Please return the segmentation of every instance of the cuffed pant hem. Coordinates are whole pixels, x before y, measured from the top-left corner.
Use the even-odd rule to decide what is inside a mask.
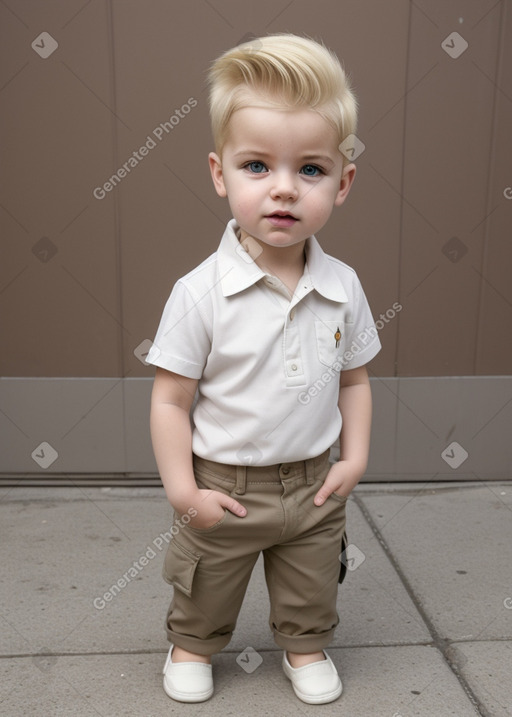
[[[167,630],[167,637],[169,642],[185,650],[199,655],[208,656],[218,653],[229,644],[232,635],[224,636],[217,636],[213,638],[205,639],[197,638],[192,636],[175,633],[171,630]]]
[[[274,629],[274,639],[276,644],[283,649],[289,651],[297,653],[309,653],[318,652],[326,648],[331,642],[334,636],[335,628],[329,630],[318,634],[309,634],[293,636],[283,634]]]

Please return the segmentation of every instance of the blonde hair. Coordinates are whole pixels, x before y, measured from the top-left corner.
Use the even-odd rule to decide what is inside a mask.
[[[335,54],[314,40],[290,34],[276,34],[253,39],[229,50],[216,59],[210,69],[208,76],[210,87],[210,115],[216,151],[220,156],[227,138],[229,121],[233,112],[247,106],[267,106],[286,109],[307,108],[315,110],[337,130],[340,144],[347,136],[355,133],[357,122],[357,103],[341,64]],[[260,96],[255,104],[254,94]]]

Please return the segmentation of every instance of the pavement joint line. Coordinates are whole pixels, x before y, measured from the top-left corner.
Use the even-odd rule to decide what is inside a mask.
[[[167,655],[169,648],[151,649],[84,652],[43,651],[33,652],[0,654],[0,660],[33,658],[34,656],[67,658],[72,657],[103,657],[157,655]],[[339,651],[367,649],[391,649],[413,647],[438,647],[433,640],[415,640],[417,641],[362,643],[353,643],[342,645],[330,645],[327,649],[330,654]],[[448,648],[459,645],[494,642],[510,643],[510,636],[491,638],[470,638],[466,639],[456,638],[446,642]],[[224,649],[223,651],[213,656],[239,655],[241,651],[237,648]],[[283,653],[281,648],[259,648],[257,652],[266,654]]]
[[[432,482],[427,489],[420,487],[425,484],[420,481],[414,486],[405,487],[398,482],[393,484],[386,484],[386,487],[380,488],[371,486],[367,483],[362,486],[359,486],[360,490],[356,490],[356,495],[362,495],[371,497],[387,495],[401,495],[405,496],[417,494],[419,491],[424,495],[433,495],[439,493],[443,493],[458,492],[468,490],[474,490],[488,486],[493,486],[497,488],[512,488],[511,482],[506,480],[500,481],[484,481],[475,479],[466,481],[462,484],[452,481]],[[367,490],[364,486],[368,486]]]
[[[455,659],[450,658],[450,649],[453,653],[452,641],[440,635],[433,622],[427,614],[410,583],[363,501],[358,495],[354,495],[354,500],[400,580],[403,586],[421,617],[432,639],[432,646],[439,651],[448,667],[454,675],[479,716],[484,717],[493,717],[478,698],[462,673]]]
[[[72,492],[78,493],[78,488],[96,491],[106,487],[89,484],[85,485],[75,482],[70,484],[53,486],[59,493],[46,492],[42,493],[49,486],[41,485],[24,485],[20,482],[12,484],[2,484],[0,478],[0,506],[10,504],[22,505],[37,502],[53,502],[69,503],[90,501],[91,497],[84,497],[80,495],[68,495]],[[388,485],[384,488],[371,488],[360,490],[361,486],[356,487],[349,500],[355,500],[355,496],[366,497],[400,496],[423,497],[431,497],[437,495],[492,487],[510,490],[512,486],[510,481],[475,481],[469,482],[465,481],[463,485],[433,484],[427,489],[419,489],[420,484],[406,488],[401,487],[398,483],[392,486]],[[110,492],[94,495],[94,500],[98,502],[129,502],[135,497],[149,501],[158,502],[165,500],[163,486],[147,486],[133,485],[129,486],[108,486],[123,493]],[[16,497],[17,492],[27,490],[41,491],[41,495],[35,495]],[[62,495],[61,490],[66,491],[67,495]],[[148,493],[141,494],[141,490]]]
[[[95,657],[138,656],[167,655],[168,648],[147,650],[107,651],[85,652],[42,651],[26,653],[15,653],[0,655],[0,660],[19,659],[33,658],[35,655],[43,657],[57,657],[61,658],[76,657]],[[327,649],[329,653],[358,649],[391,649],[413,647],[436,647],[432,641],[423,641],[419,640],[415,641],[382,643],[363,643],[338,646],[331,645]],[[213,657],[232,655],[238,656],[242,650],[235,648],[230,649],[224,649]],[[258,653],[275,654],[282,654],[283,650],[277,647],[275,648],[259,648]],[[467,640],[469,643],[478,641]],[[508,641],[505,637],[503,641]]]
[[[366,482],[357,486],[351,496],[360,495],[371,497],[390,495],[416,495],[419,491],[424,495],[432,495],[442,492],[455,492],[490,487],[512,489],[512,484],[511,480],[488,480],[476,479],[460,481],[449,481],[431,482],[428,489],[423,488],[419,490],[425,483],[424,479],[405,486],[403,481],[395,481],[387,483],[376,483]],[[165,497],[163,485],[144,485],[139,482],[128,485],[111,484],[107,485],[95,484],[90,483],[82,485],[77,478],[61,478],[59,483],[56,477],[56,484],[51,486],[57,489],[74,489],[78,488],[101,489],[109,488],[113,491],[123,491],[122,493],[106,492],[97,497],[98,500],[132,500],[134,491],[149,491],[146,495],[137,493],[137,497],[145,498],[149,500],[160,500]],[[3,483],[0,475],[0,490],[9,488],[9,494],[16,488],[20,490],[45,490],[48,486],[42,482],[29,484],[23,483],[23,477],[12,478]],[[70,502],[83,499],[72,496],[68,497],[45,492],[44,495],[27,497],[23,497],[18,500],[10,501],[24,503],[36,500],[52,501],[56,500]]]

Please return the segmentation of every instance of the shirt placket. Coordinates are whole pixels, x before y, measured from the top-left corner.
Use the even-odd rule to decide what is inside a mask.
[[[275,277],[267,276],[265,283],[275,291],[281,305],[285,311],[285,317],[283,333],[283,351],[285,382],[286,386],[306,386],[306,375],[304,371],[304,366],[301,347],[298,315],[297,306],[300,302],[312,289],[312,284],[304,275],[299,282],[291,299],[289,291],[280,280]]]
[[[301,386],[306,385],[306,374],[304,370],[304,364],[300,339],[299,320],[300,311],[298,305],[303,299],[312,289],[311,284],[303,277],[296,287],[294,294],[289,304],[285,319],[284,336],[284,366],[287,386]]]

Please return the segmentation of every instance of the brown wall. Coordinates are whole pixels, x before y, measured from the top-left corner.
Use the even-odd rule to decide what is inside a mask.
[[[360,101],[359,137],[367,148],[357,161],[359,174],[347,205],[337,211],[319,237],[325,250],[352,265],[359,272],[376,318],[398,301],[404,308],[380,331],[384,349],[371,366],[376,376],[509,375],[512,364],[511,224],[512,220],[511,132],[512,122],[512,16],[510,2],[491,0],[359,0],[273,0],[151,1],[119,0],[31,2],[11,0],[0,4],[1,48],[0,95],[3,144],[0,213],[3,246],[0,281],[2,336],[1,374],[5,376],[108,377],[153,375],[133,352],[144,339],[153,338],[165,300],[175,280],[216,249],[229,214],[227,204],[215,195],[206,164],[211,145],[204,78],[209,61],[247,35],[288,31],[320,38],[344,59]],[[153,133],[192,97],[197,103],[103,200],[92,195]],[[58,42],[58,48],[44,60],[30,45],[44,30]],[[454,59],[440,45],[455,30],[469,43],[467,49]],[[49,49],[44,37],[39,50]],[[458,38],[450,51],[461,48]]]

